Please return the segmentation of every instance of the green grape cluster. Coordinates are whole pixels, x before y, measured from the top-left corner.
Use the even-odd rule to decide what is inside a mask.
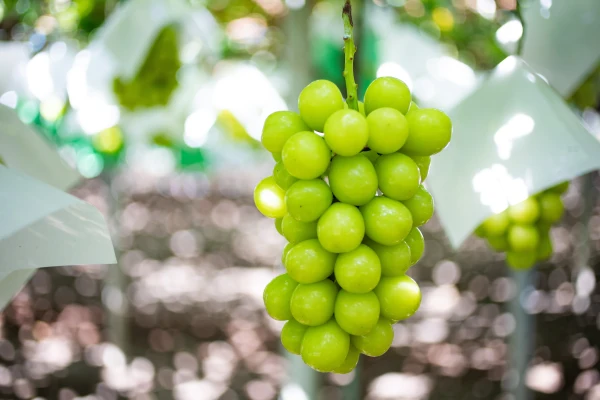
[[[128,110],[134,110],[138,108],[148,108],[158,106],[166,106],[169,102],[171,96],[178,85],[177,74],[181,66],[178,47],[178,33],[174,26],[169,25],[164,27],[157,36],[136,76],[130,81],[125,81],[120,77],[115,78],[113,82],[113,90],[120,104]]]
[[[570,182],[564,182],[557,185],[508,208],[504,211],[488,218],[476,229],[475,233],[482,238],[486,238],[490,246],[497,251],[505,251],[507,264],[515,269],[527,269],[531,267],[538,261],[546,260],[552,255],[553,249],[550,234],[551,225],[559,221],[564,213],[564,208],[561,196],[568,188]]]
[[[408,87],[398,79],[384,76],[371,83],[357,111],[347,107],[338,86],[327,80],[313,81],[299,94],[299,112],[281,111],[271,114],[265,121],[261,141],[277,162],[272,175],[264,179],[255,187],[254,198],[257,208],[267,217],[275,218],[275,227],[289,242],[283,250],[282,262],[287,271],[266,285],[264,301],[268,314],[274,319],[286,321],[281,334],[282,345],[291,353],[300,355],[307,365],[321,372],[347,373],[355,369],[360,353],[373,357],[383,355],[391,345],[393,337],[392,324],[413,315],[421,303],[421,293],[418,284],[405,273],[419,260],[424,250],[423,236],[418,228],[432,217],[434,210],[433,199],[423,185],[428,173],[431,156],[441,151],[450,141],[452,127],[449,118],[439,110],[418,108],[412,101]]]

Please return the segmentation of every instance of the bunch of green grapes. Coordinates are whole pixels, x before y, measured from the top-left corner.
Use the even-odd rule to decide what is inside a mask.
[[[536,262],[548,259],[554,253],[549,233],[552,224],[560,220],[564,211],[561,195],[568,189],[569,182],[564,182],[510,207],[501,213],[491,216],[480,225],[475,232],[479,236],[486,239],[491,247],[497,251],[506,251],[506,260],[508,265],[516,269],[527,269],[533,266]]]
[[[441,151],[450,141],[452,128],[450,119],[441,111],[434,109],[420,109],[412,102],[409,88],[399,79],[384,77],[374,81],[368,88],[358,111],[347,107],[337,86],[330,81],[318,80],[305,87],[298,98],[299,114],[289,111],[274,112],[265,120],[261,142],[277,161],[272,174],[258,184],[254,193],[255,204],[264,215],[275,219],[275,227],[289,242],[283,250],[282,262],[287,271],[269,283],[264,292],[264,302],[268,313],[273,319],[286,321],[281,334],[282,343],[289,352],[300,355],[307,365],[321,372],[349,373],[356,366],[360,353],[373,357],[382,355],[389,349],[393,338],[392,324],[413,315],[421,303],[421,293],[417,283],[405,273],[419,260],[424,250],[424,239],[418,228],[430,219],[434,211],[433,198],[422,185],[428,173],[430,156]]]
[[[122,106],[130,111],[139,108],[148,108],[158,106],[166,106],[169,102],[171,95],[178,85],[177,73],[181,66],[178,47],[178,34],[175,26],[165,26],[159,33],[148,53],[144,62],[133,79],[127,82],[118,77],[113,80],[113,90]]]

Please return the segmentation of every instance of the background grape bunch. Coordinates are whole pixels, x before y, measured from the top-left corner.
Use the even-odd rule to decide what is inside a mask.
[[[561,196],[568,188],[570,182],[565,182],[530,197],[522,202],[511,206],[506,210],[490,217],[479,226],[475,233],[482,238],[486,238],[490,246],[497,251],[506,251],[506,260],[508,265],[516,269],[527,269],[533,266],[536,262],[548,259],[553,254],[553,249],[550,234],[551,225],[559,221],[563,215],[564,207]]]
[[[148,108],[156,106],[166,106],[169,102],[171,95],[178,85],[177,74],[181,66],[178,47],[178,33],[175,26],[167,25],[159,32],[142,65],[133,79],[127,82],[118,76],[113,82],[113,90],[120,104],[129,111],[138,108]]]
[[[423,255],[424,243],[419,227],[430,219],[434,211],[433,199],[422,184],[427,177],[431,156],[441,151],[450,142],[452,127],[450,119],[441,111],[434,109],[419,109],[411,100],[411,94],[405,83],[391,76],[375,79],[366,91],[364,100],[355,111],[346,105],[336,84],[325,80],[317,80],[305,87],[298,98],[299,113],[278,110],[265,120],[261,142],[277,161],[272,174],[256,186],[254,197],[257,208],[267,217],[275,218],[275,227],[289,242],[283,250],[282,262],[287,272],[273,279],[265,288],[264,301],[268,314],[276,320],[287,321],[281,332],[282,343],[289,352],[300,355],[306,364],[321,372],[349,373],[356,366],[360,353],[370,356],[380,356],[388,350],[393,340],[392,324],[409,317],[419,308],[422,294],[416,282],[404,273]]]

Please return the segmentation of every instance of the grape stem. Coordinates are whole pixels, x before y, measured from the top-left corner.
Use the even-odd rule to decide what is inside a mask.
[[[344,50],[345,60],[343,76],[344,76],[346,85],[347,97],[346,101],[349,108],[359,112],[357,94],[358,85],[357,85],[354,78],[354,56],[356,52],[356,47],[354,42],[353,29],[352,8],[350,0],[346,0],[343,10],[342,15],[344,26],[344,34],[343,38],[344,42]]]

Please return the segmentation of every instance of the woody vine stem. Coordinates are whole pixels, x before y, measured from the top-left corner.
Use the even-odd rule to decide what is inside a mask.
[[[344,76],[346,85],[347,97],[346,101],[349,108],[358,111],[357,85],[355,81],[353,64],[356,51],[356,47],[354,42],[353,29],[352,8],[350,0],[346,0],[343,10],[342,15],[344,27],[344,34],[343,38],[344,42],[344,51],[345,59],[343,76]]]

